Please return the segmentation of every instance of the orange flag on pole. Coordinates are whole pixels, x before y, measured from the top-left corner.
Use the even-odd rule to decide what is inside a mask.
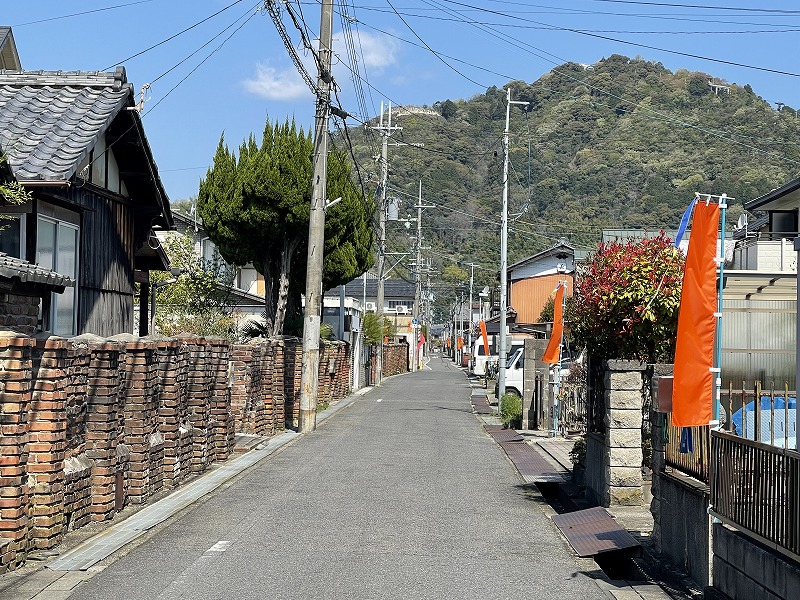
[[[457,340],[457,350],[461,350],[462,349],[464,345],[464,341],[462,337],[458,335]]]
[[[695,207],[682,287],[677,332],[674,366],[672,424],[679,427],[704,426],[712,420],[713,378],[714,341],[716,328],[717,292],[717,267],[716,263],[720,208],[718,204],[698,202]]]
[[[487,330],[486,325],[484,320],[479,321],[479,325],[482,337],[485,354],[487,356],[491,355],[490,354],[488,340]]]
[[[554,320],[550,339],[541,361],[551,364],[557,364],[560,360],[560,353],[563,334],[563,301],[565,290],[565,286],[559,283],[554,300]]]

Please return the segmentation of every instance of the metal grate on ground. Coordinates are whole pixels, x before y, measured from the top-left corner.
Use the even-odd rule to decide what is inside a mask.
[[[524,442],[524,438],[512,429],[504,429],[488,428],[487,426],[487,431],[499,444],[510,443]]]
[[[589,557],[604,553],[622,550],[640,550],[640,545],[630,533],[620,526],[614,518],[601,506],[588,509],[554,516],[553,521],[580,557]]]
[[[554,466],[530,445],[523,442],[505,442],[500,444],[523,478],[527,483],[562,483],[567,480],[568,472]]]

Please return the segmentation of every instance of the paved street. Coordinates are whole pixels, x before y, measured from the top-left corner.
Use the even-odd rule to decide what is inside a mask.
[[[572,552],[543,511],[538,493],[525,490],[515,469],[470,411],[470,388],[464,374],[450,363],[433,357],[430,370],[390,378],[321,425],[315,433],[297,439],[176,518],[78,588],[69,597],[73,599],[274,598],[431,598],[506,599],[516,597],[593,599],[606,597],[594,581],[584,575]]]

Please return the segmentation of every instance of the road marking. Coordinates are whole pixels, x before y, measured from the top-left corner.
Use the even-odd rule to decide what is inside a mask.
[[[382,398],[378,398],[377,400],[376,398],[376,402],[382,402]]]
[[[226,551],[232,542],[223,540],[218,542],[206,551],[206,553],[213,552],[222,552]]]

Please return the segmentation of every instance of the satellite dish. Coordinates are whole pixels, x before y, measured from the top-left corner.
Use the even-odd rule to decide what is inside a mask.
[[[743,229],[747,227],[748,223],[748,218],[746,213],[742,213],[739,217],[737,223],[737,229]]]

